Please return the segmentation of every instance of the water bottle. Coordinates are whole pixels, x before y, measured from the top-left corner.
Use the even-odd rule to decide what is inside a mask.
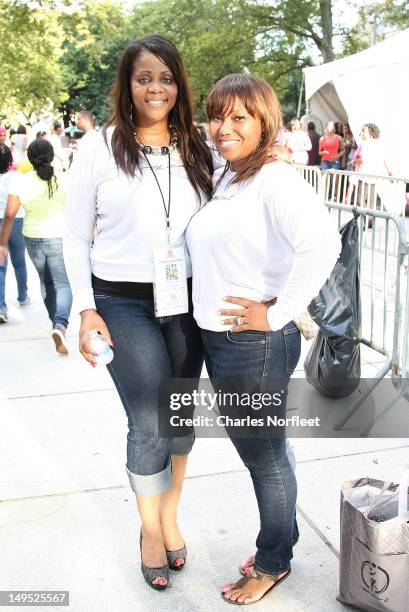
[[[93,357],[96,363],[96,366],[100,366],[109,364],[114,358],[114,354],[106,338],[101,334],[97,331],[90,331],[89,334],[89,344],[93,354]]]

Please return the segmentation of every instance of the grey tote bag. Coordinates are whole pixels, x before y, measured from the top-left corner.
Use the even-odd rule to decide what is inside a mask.
[[[403,470],[400,486],[392,483],[366,478],[343,483],[341,490],[341,533],[339,601],[369,612],[409,612],[409,516],[408,507],[409,466]]]

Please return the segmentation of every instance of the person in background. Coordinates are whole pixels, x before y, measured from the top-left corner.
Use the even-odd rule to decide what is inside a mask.
[[[366,174],[379,175],[383,176],[392,174],[386,158],[383,143],[380,138],[380,130],[378,126],[372,123],[363,124],[360,134],[362,141],[355,158],[355,162],[357,170],[360,174]]]
[[[26,154],[28,141],[27,138],[27,131],[25,125],[19,125],[17,131],[11,138],[13,161],[16,166],[22,161],[24,161],[28,158]]]
[[[5,127],[4,126],[0,126],[0,145],[3,144],[7,144],[7,131]]]
[[[49,141],[53,147],[54,153],[54,157],[53,164],[54,168],[57,173],[65,170],[66,162],[66,157],[63,150],[62,143],[61,139],[64,134],[63,128],[60,122],[56,121],[53,125],[52,133],[49,138]]]
[[[64,264],[62,239],[64,223],[64,214],[65,190],[60,179],[57,181],[52,163],[54,155],[52,145],[46,140],[37,137],[28,147],[28,158],[34,169],[26,174],[15,172],[9,191],[8,199],[0,234],[0,265],[8,255],[8,244],[15,219],[21,204],[25,212],[23,227],[23,233],[27,250],[40,278],[42,298],[52,324],[52,337],[58,354],[68,354],[68,348],[65,336],[72,303],[72,295]]]
[[[77,128],[85,133],[91,132],[95,127],[95,118],[93,113],[89,111],[85,110],[81,110],[78,114],[76,120],[76,124]]]
[[[342,138],[343,138],[343,124],[340,122],[336,121],[335,123],[334,121],[334,129],[336,134]]]
[[[357,146],[355,139],[348,123],[343,124],[343,137],[345,149],[341,165],[342,169],[352,169],[352,164]]]
[[[20,306],[26,306],[30,301],[27,290],[27,272],[25,256],[25,245],[22,233],[23,217],[23,210],[19,207],[9,239],[9,248],[10,258],[12,263],[17,284],[18,294],[18,302]],[[3,143],[0,143],[0,228],[2,224],[12,177],[14,173],[11,169],[13,161],[11,151],[9,147]],[[5,286],[8,258],[6,257],[0,265],[0,323],[6,323],[8,320],[7,306],[5,298]]]
[[[308,122],[308,129],[307,133],[309,138],[311,142],[311,149],[309,152],[309,159],[308,164],[310,165],[319,166],[321,159],[319,153],[319,142],[321,135],[316,131],[314,122]]]
[[[62,130],[62,134],[60,135],[60,139],[62,146],[63,149],[66,153],[68,156],[69,142],[69,137],[63,127]]]
[[[340,170],[340,160],[344,153],[344,144],[343,140],[339,135],[335,133],[335,125],[333,121],[328,121],[326,128],[326,133],[319,139],[319,154],[321,158],[321,170],[327,170],[331,169]]]
[[[301,164],[308,164],[308,153],[311,149],[311,141],[307,133],[303,130],[301,130],[301,124],[299,118],[293,118],[291,121],[291,131],[286,134],[285,143],[284,143],[290,151],[292,163]]]
[[[372,123],[363,124],[360,134],[361,142],[355,154],[353,163],[360,180],[355,181],[352,186],[356,188],[356,197],[352,198],[353,194],[351,188],[350,192],[349,201],[361,206],[365,206],[372,209],[381,209],[382,206],[381,197],[378,191],[382,191],[381,184],[377,190],[378,181],[376,176],[391,176],[392,172],[385,154],[384,145],[380,138],[380,130],[378,126]],[[367,225],[371,228],[372,222],[370,218]],[[374,176],[364,176],[360,177],[359,175],[376,175]]]
[[[41,130],[36,133],[36,139],[41,139],[48,140],[48,135],[46,131]]]
[[[209,139],[208,136],[208,134],[206,130],[203,126],[203,124],[199,123],[196,121],[194,121],[194,125],[198,131],[200,135],[205,142]]]

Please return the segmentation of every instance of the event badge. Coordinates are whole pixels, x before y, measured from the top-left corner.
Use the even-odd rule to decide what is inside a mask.
[[[188,312],[188,297],[186,271],[185,250],[183,247],[168,247],[164,248],[158,248],[154,250],[154,267],[155,271],[154,290],[154,296],[155,316],[160,317],[178,314],[182,314]]]

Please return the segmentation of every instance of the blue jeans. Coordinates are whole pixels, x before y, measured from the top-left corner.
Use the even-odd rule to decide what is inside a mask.
[[[340,169],[340,162],[339,160],[333,161],[325,160],[321,160],[321,162],[320,166],[321,170],[327,170],[331,169],[338,170]]]
[[[24,302],[27,297],[27,271],[25,257],[25,242],[22,234],[23,218],[16,218],[14,221],[8,244],[10,258],[13,266],[18,288],[18,302]],[[7,268],[7,258],[0,267],[0,311],[6,311],[7,309],[5,298],[5,284]],[[2,219],[0,219],[1,226]]]
[[[138,495],[154,495],[168,490],[171,484],[171,455],[185,455],[190,452],[194,440],[193,436],[170,439],[158,436],[158,410],[159,386],[164,379],[175,378],[199,378],[203,364],[203,351],[200,331],[193,318],[191,305],[189,313],[159,318],[155,317],[153,299],[132,297],[102,293],[95,290],[95,299],[97,310],[106,323],[114,341],[114,360],[107,366],[128,418],[127,457],[126,469],[133,491]]]
[[[63,259],[62,238],[33,238],[25,237],[25,241],[28,253],[36,269],[40,279],[42,297],[53,326],[59,324],[67,327],[72,304],[72,294]]]
[[[296,478],[288,456],[285,437],[275,437],[265,430],[263,436],[236,437],[227,429],[233,443],[243,462],[250,472],[258,504],[261,528],[256,541],[257,550],[255,568],[262,572],[273,574],[278,574],[289,570],[292,554],[292,537],[298,537],[298,531],[295,520],[295,509],[297,490]],[[252,392],[263,392],[270,389],[275,380],[279,380],[281,389],[286,386],[299,360],[301,343],[299,329],[291,322],[278,331],[270,332],[214,332],[202,329],[206,363],[212,384],[215,389],[228,392],[226,385],[228,380],[251,380]],[[282,410],[286,410],[284,400]]]

